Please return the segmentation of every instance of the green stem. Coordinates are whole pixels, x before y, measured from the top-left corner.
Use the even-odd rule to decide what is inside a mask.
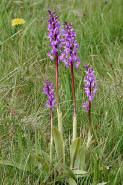
[[[76,113],[73,117],[73,142],[76,138],[77,134],[77,126]]]
[[[90,131],[91,127],[91,102],[89,100],[89,108],[88,112],[89,120],[88,131]]]
[[[62,120],[62,112],[60,111],[59,102],[59,98],[58,85],[58,53],[55,54],[56,69],[56,96],[57,100],[56,104],[57,108],[58,122],[58,129],[61,133],[62,134],[63,133]]]
[[[77,118],[76,109],[76,105],[75,92],[74,78],[74,72],[73,68],[73,64],[71,61],[71,74],[72,82],[72,86],[73,100],[73,107],[74,111],[73,120],[73,140],[76,139],[77,133]]]
[[[55,54],[56,70],[56,93],[57,103],[56,104],[58,110],[59,108],[59,99],[58,86],[58,53]]]
[[[51,109],[51,133],[50,146],[50,161],[52,164],[53,154],[53,109],[51,107],[50,111]]]
[[[71,71],[72,83],[72,87],[73,99],[73,103],[74,111],[74,115],[76,115],[76,106],[75,93],[75,89],[74,80],[74,76],[73,63],[71,63]]]
[[[89,100],[89,108],[88,113],[89,119],[88,132],[91,130],[91,102]],[[91,92],[91,83],[90,85],[90,94]]]

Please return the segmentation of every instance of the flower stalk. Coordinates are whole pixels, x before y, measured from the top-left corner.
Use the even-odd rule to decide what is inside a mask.
[[[74,113],[74,117],[76,114],[76,105],[75,92],[74,80],[74,76],[73,63],[71,63],[71,71],[72,83],[72,87],[73,99],[73,103]]]
[[[53,106],[55,105],[56,99],[54,96],[54,93],[53,84],[50,83],[52,82],[47,79],[44,83],[43,94],[46,94],[48,98],[48,101],[46,105],[47,108],[50,108],[50,114],[51,118],[50,122],[51,130],[50,147],[50,161],[52,164],[53,154]]]
[[[61,41],[61,37],[60,22],[57,21],[58,17],[56,16],[55,15],[56,12],[52,12],[49,10],[48,9],[49,16],[50,14],[50,19],[48,21],[49,25],[48,26],[48,32],[49,30],[48,37],[49,39],[51,44],[50,45],[52,49],[47,55],[49,56],[51,60],[55,60],[54,59],[55,56],[56,72],[56,96],[57,100],[56,105],[57,109],[58,121],[58,128],[61,133],[62,133],[62,114],[60,110],[59,103],[59,93],[58,88],[59,90],[58,83],[58,69],[59,61],[59,57],[61,50],[62,46]]]
[[[50,111],[51,119],[51,132],[50,145],[50,161],[52,164],[53,156],[53,109],[51,107]]]
[[[62,135],[63,133],[62,119],[62,112],[60,111],[59,100],[59,93],[58,88],[59,90],[58,86],[59,88],[58,84],[59,86],[58,81],[58,53],[55,54],[56,69],[56,99],[57,97],[56,105],[57,109],[58,121],[58,129]]]
[[[71,71],[72,85],[73,101],[73,108],[74,112],[73,117],[73,142],[76,138],[77,134],[77,120],[76,107],[75,91],[74,80],[74,76],[73,63],[71,63]]]
[[[58,85],[58,53],[55,54],[56,70],[56,95],[57,101],[56,104],[58,110],[59,107],[59,98]]]
[[[66,67],[70,66],[71,74],[72,86],[73,102],[73,112],[74,110],[73,117],[73,140],[75,140],[77,135],[77,121],[76,104],[75,91],[74,74],[74,64],[75,64],[77,69],[79,68],[80,60],[78,59],[78,55],[77,50],[79,46],[76,40],[75,41],[76,35],[76,34],[73,29],[72,26],[74,25],[70,24],[67,24],[65,21],[64,26],[65,27],[63,31],[64,38],[62,39],[63,51],[60,57],[60,59],[64,62],[65,62]]]
[[[90,66],[89,68],[89,65],[87,65],[84,67],[88,70],[85,71],[86,75],[85,79],[84,77],[85,87],[85,91],[87,95],[88,99],[89,97],[88,102],[82,104],[82,105],[88,113],[89,120],[88,131],[89,132],[91,128],[91,105],[93,101],[93,99],[95,95],[98,88],[97,89],[96,82],[96,77],[94,75],[95,70],[94,72],[93,70]]]
[[[91,126],[91,102],[89,100],[89,108],[88,112],[89,120],[88,130],[90,130]]]

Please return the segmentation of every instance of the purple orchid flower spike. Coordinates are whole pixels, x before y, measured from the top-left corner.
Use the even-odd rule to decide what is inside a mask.
[[[50,110],[51,122],[50,120],[51,127],[51,131],[50,146],[50,161],[52,164],[53,152],[53,106],[55,105],[56,99],[54,96],[54,93],[53,84],[51,83],[52,82],[47,79],[44,83],[43,94],[46,94],[48,98],[48,101],[46,105],[47,108],[50,108]]]
[[[50,83],[52,82],[47,79],[44,83],[43,94],[46,94],[48,98],[48,101],[46,105],[47,109],[49,107],[51,110],[55,104],[56,100],[56,98],[54,96],[54,91],[53,87],[54,85]]]
[[[50,19],[46,22],[50,23],[48,25],[48,32],[49,30],[48,36],[50,43],[51,50],[47,55],[51,58],[49,59],[54,60],[55,58],[56,68],[56,94],[57,100],[56,104],[57,108],[57,112],[61,111],[60,110],[59,105],[59,100],[58,85],[58,65],[60,60],[61,50],[62,47],[61,38],[62,35],[61,30],[60,22],[57,21],[58,17],[59,16],[55,16],[56,12],[51,12],[51,10],[48,10],[49,16],[50,14]]]
[[[49,30],[48,36],[50,43],[51,48],[51,52],[50,52],[46,55],[49,56],[51,60],[54,60],[54,55],[56,58],[56,55],[59,55],[59,51],[60,53],[62,47],[61,40],[61,29],[60,22],[57,21],[58,17],[59,16],[55,16],[56,12],[51,12],[51,10],[48,10],[49,16],[50,14],[50,19],[48,21],[49,25],[48,26],[48,32]],[[59,61],[59,56],[58,58],[58,63]]]
[[[98,89],[96,85],[96,78],[94,74],[95,70],[94,72],[93,70],[88,64],[84,67],[88,70],[85,71],[86,75],[85,79],[84,77],[85,87],[85,91],[88,98],[88,102],[82,104],[82,108],[83,106],[87,112],[88,110],[89,116],[89,126],[90,128],[91,120],[91,104],[93,101],[94,95],[95,97],[96,92]]]
[[[62,41],[63,49],[62,53],[61,54],[60,58],[64,63],[65,61],[66,67],[67,67],[71,65],[72,62],[74,64],[75,63],[77,69],[79,68],[80,60],[78,58],[78,54],[77,50],[79,47],[79,45],[76,39],[76,33],[75,33],[73,28],[71,27],[74,25],[70,24],[67,24],[65,21],[64,26],[65,28],[63,30],[63,36],[64,38],[60,41]]]
[[[61,133],[62,133],[62,121],[60,121],[61,119],[62,114],[60,110],[59,102],[59,98],[58,83],[59,85],[58,78],[58,70],[60,59],[59,55],[60,56],[61,55],[62,45],[61,39],[62,35],[61,29],[60,22],[58,22],[58,16],[55,16],[56,12],[51,12],[51,10],[48,10],[49,16],[50,14],[50,19],[48,21],[49,25],[48,23],[48,32],[49,30],[48,36],[50,43],[51,51],[47,54],[50,58],[51,60],[55,60],[56,68],[56,103],[58,119],[58,128]]]

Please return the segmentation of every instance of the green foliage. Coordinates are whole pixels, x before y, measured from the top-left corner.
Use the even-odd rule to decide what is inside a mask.
[[[38,159],[36,160],[40,161],[41,164],[43,169],[48,170],[50,169],[48,162],[43,158],[40,156],[36,154],[32,154],[32,157]]]
[[[65,156],[64,147],[64,143],[63,138],[60,132],[57,128],[54,127],[53,130],[53,137],[55,145],[56,153],[57,153],[57,157],[59,162],[58,162],[60,167],[59,167],[61,171],[61,168],[63,168],[65,161]]]
[[[76,138],[72,143],[70,148],[70,152],[71,164],[71,168],[74,168],[75,167],[75,163],[77,159],[77,157],[79,153],[81,145],[81,138]]]
[[[9,166],[17,168],[24,171],[25,170],[24,166],[21,165],[11,161],[4,160],[0,160],[0,164],[5,166]]]
[[[57,111],[58,121],[58,128],[61,134],[63,135],[63,131],[62,118],[62,112],[60,111],[60,107]]]
[[[70,178],[68,180],[69,185],[77,185],[76,181],[74,179]]]
[[[99,181],[100,170],[99,163],[99,159],[96,159],[94,162],[94,173],[93,180],[93,184],[97,184]]]
[[[76,160],[74,165],[75,169],[84,170],[86,169],[86,164],[85,163],[86,161],[85,160],[87,151],[84,145],[85,144],[82,144],[77,155]]]
[[[74,180],[75,182],[77,180],[75,175],[72,170],[68,167],[65,166],[64,169],[64,176],[69,177],[69,178]]]

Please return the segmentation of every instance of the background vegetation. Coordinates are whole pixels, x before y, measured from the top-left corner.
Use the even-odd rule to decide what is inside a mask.
[[[46,101],[45,97],[42,93],[43,85],[44,80],[48,77],[55,83],[55,65],[46,55],[50,49],[47,37],[47,20],[49,16],[47,12],[48,9],[55,10],[61,22],[67,21],[68,23],[72,23],[77,34],[79,45],[79,56],[81,63],[79,70],[75,70],[76,100],[77,98],[77,111],[78,133],[80,132],[80,128],[84,128],[87,134],[88,116],[81,105],[86,99],[83,82],[84,74],[84,65],[88,63],[92,66],[96,73],[98,81],[98,91],[95,98],[92,109],[93,133],[93,145],[91,149],[91,153],[93,157],[89,165],[91,173],[87,176],[79,179],[78,184],[90,185],[94,181],[95,185],[101,182],[107,182],[108,185],[121,185],[123,181],[123,125],[123,96],[123,23],[123,0],[117,0],[57,0],[1,0],[0,3],[0,185],[43,184],[56,184],[57,174],[49,178],[45,170],[37,159],[32,157],[33,153],[46,157],[49,150],[48,144],[50,137],[49,133],[50,127],[50,112],[45,108]],[[69,69],[66,69],[63,63],[59,64],[60,87],[59,91],[60,97],[60,104],[63,115],[64,137],[65,139],[66,151],[69,155],[68,147],[72,133],[72,109],[73,111],[71,83]],[[22,18],[26,21],[25,25],[17,28],[11,26],[11,22],[13,18]],[[54,123],[57,127],[57,116],[54,108]],[[67,184],[64,178],[63,184]],[[69,164],[69,157],[66,162]]]

